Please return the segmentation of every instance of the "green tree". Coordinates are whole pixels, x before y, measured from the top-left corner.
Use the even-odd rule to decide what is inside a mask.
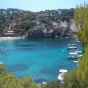
[[[15,76],[17,75],[14,75],[8,72],[7,71],[6,67],[4,65],[0,65],[0,88],[39,88],[37,84],[31,79],[33,78],[24,78],[21,80],[20,80]]]

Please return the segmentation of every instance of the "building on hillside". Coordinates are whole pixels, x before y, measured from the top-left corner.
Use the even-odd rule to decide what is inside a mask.
[[[14,27],[18,24],[14,21],[11,23],[12,27]]]
[[[42,16],[46,17],[50,15],[47,13],[40,13],[42,14],[37,14],[37,16],[40,16],[38,17]]]
[[[62,15],[62,11],[60,10],[58,10],[58,15],[62,16],[60,15]]]
[[[5,29],[3,31],[3,35],[6,36],[13,36],[15,33],[13,30]]]

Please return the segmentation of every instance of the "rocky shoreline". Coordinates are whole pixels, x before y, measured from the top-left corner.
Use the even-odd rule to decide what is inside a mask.
[[[45,28],[37,28],[31,29],[33,30],[29,33],[28,33],[26,37],[29,38],[56,38],[61,37],[65,37],[69,36],[67,37],[71,36],[72,36],[72,37],[77,35],[77,33],[81,30],[75,26],[74,20],[70,20],[70,22],[66,21],[60,21],[59,25],[54,24],[56,25],[52,28],[47,29]]]
[[[38,38],[51,38],[66,37],[76,37],[77,39],[77,33],[80,32],[80,28],[77,28],[75,25],[74,20],[70,20],[70,22],[66,21],[60,21],[60,22],[57,26],[57,23],[54,23],[53,27],[48,28],[48,29],[44,27],[39,26],[37,27],[31,28],[33,29],[29,32],[28,32],[24,35],[20,35],[16,37],[0,37],[0,40],[10,40],[19,39],[23,39]]]

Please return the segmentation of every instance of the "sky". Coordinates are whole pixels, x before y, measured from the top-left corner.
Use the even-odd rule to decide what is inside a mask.
[[[47,10],[58,9],[64,9],[68,8],[66,9],[72,8],[76,8],[76,6],[85,3],[83,2],[88,3],[88,0],[0,0],[0,6],[1,10],[3,7],[3,9],[12,8],[16,8],[26,10],[33,11],[34,12]]]

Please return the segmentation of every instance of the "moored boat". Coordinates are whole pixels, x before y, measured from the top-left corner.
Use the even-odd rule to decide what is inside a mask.
[[[61,69],[59,70],[60,74],[58,76],[58,80],[62,81],[60,82],[63,83],[64,83],[64,81],[63,77],[66,72],[67,74],[67,70],[65,69]]]
[[[4,63],[2,62],[0,62],[0,65]]]
[[[76,44],[68,44],[68,49],[77,49]]]
[[[77,49],[77,47],[75,46],[69,46],[68,49]]]
[[[74,63],[78,63],[78,61],[73,61]]]
[[[76,54],[78,55],[72,55],[68,56],[68,59],[75,59],[82,58],[82,55]]]

